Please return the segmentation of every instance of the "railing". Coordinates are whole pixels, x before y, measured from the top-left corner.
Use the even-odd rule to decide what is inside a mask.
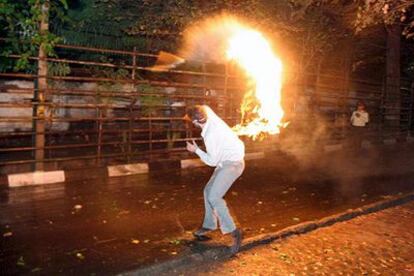
[[[151,67],[157,55],[135,52],[66,45],[58,45],[56,49],[60,58],[45,58],[51,68],[57,64],[68,66],[71,72],[61,76],[50,74],[44,76],[15,72],[0,72],[0,166],[22,165],[23,170],[27,170],[37,163],[45,164],[45,168],[60,166],[85,166],[85,162],[74,163],[73,161],[87,160],[87,165],[97,165],[145,161],[162,158],[186,159],[185,142],[199,137],[198,131],[182,119],[190,106],[203,103],[211,105],[230,125],[236,124],[240,117],[238,111],[246,85],[245,80],[233,64],[191,64],[178,69],[156,71]],[[308,122],[316,121],[316,127],[324,126],[323,136],[319,132],[316,138],[321,141],[345,138],[349,115],[357,100],[363,100],[367,103],[372,122],[371,129],[375,131],[380,129],[389,135],[408,131],[412,126],[413,110],[412,101],[413,93],[410,87],[402,87],[401,104],[397,107],[387,107],[383,101],[383,84],[363,80],[350,80],[345,88],[337,85],[345,80],[334,76],[320,75],[318,83],[292,82],[285,85],[284,93],[286,116],[291,122],[290,128],[292,133],[307,126],[305,137],[313,135]],[[275,139],[254,142],[245,138],[248,151],[264,150],[275,145]],[[398,129],[390,128],[384,131],[384,115],[398,114]],[[36,96],[39,92],[36,83],[39,78],[46,78],[48,85],[43,91],[45,98],[41,100]],[[92,61],[85,58],[71,59],[70,56],[80,56],[79,51],[90,54]],[[44,146],[37,146],[34,137],[44,137]],[[34,127],[39,120],[46,128],[40,131]],[[105,61],[96,61],[92,54],[99,54],[99,58],[105,57]],[[35,112],[40,106],[45,110],[43,115]],[[43,156],[35,158],[37,151],[45,152]],[[18,59],[19,55],[9,55],[9,59]],[[30,61],[35,63],[39,58],[31,56]]]

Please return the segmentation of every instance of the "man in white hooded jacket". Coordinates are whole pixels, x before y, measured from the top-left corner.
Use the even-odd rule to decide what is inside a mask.
[[[223,198],[226,193],[239,176],[240,177],[244,169],[244,157],[245,151],[244,144],[225,122],[221,119],[206,105],[197,106],[188,114],[193,124],[202,129],[201,135],[203,138],[206,148],[206,152],[199,148],[193,140],[192,143],[187,142],[187,150],[195,153],[199,156],[201,160],[209,166],[216,167],[214,172],[204,189],[204,197],[205,211],[204,220],[201,228],[197,230],[194,234],[197,238],[202,238],[209,232],[217,229],[219,224],[221,232],[225,234],[231,233],[233,240],[233,244],[231,248],[231,253],[236,254],[239,250],[241,243],[242,235],[241,230],[236,227],[232,217]]]

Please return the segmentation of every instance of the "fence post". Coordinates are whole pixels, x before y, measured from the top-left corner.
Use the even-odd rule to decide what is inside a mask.
[[[409,113],[408,131],[408,136],[411,136],[411,131],[413,130],[414,124],[414,119],[413,115],[414,109],[414,82],[411,83],[410,96]]]
[[[133,66],[132,71],[132,80],[135,80],[136,76],[136,47],[133,47],[132,65]]]
[[[102,120],[103,119],[102,115],[102,111],[100,107],[98,107],[98,127],[98,133],[97,150],[97,164],[100,165],[101,161],[101,155],[102,131],[103,130],[102,123],[103,123]]]
[[[130,163],[132,150],[131,146],[133,122],[133,106],[135,105],[136,101],[137,100],[133,99],[129,107],[129,123],[128,128],[129,126],[127,141],[127,157],[126,159],[127,163]],[[131,75],[133,87],[135,88],[136,70],[136,47],[133,47],[132,62],[132,67],[133,65],[132,71],[132,75]],[[135,90],[136,89],[132,90],[135,91]]]
[[[39,46],[39,51],[38,55],[39,59],[38,64],[38,87],[37,94],[35,93],[35,125],[35,171],[44,171],[45,143],[45,106],[46,96],[45,94],[48,87],[47,82],[48,65],[46,60],[47,56],[45,49],[45,44],[43,43]],[[49,1],[45,1],[41,7],[41,20],[39,28],[42,35],[47,34],[49,27],[48,19],[49,9]]]
[[[232,111],[233,103],[232,99],[232,95],[233,94],[229,95],[230,94],[228,90],[228,77],[229,73],[228,72],[229,70],[228,65],[230,63],[226,62],[225,65],[225,70],[224,85],[224,89],[225,101],[226,105],[224,109],[225,111],[224,117],[227,119],[227,118],[231,119],[229,121],[232,126],[234,124],[233,120]]]

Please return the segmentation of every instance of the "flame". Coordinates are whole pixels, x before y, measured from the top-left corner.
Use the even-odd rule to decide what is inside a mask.
[[[180,54],[187,60],[213,61],[214,62],[233,61],[245,71],[249,81],[249,89],[245,92],[241,108],[241,123],[232,128],[239,135],[246,135],[255,139],[266,134],[276,134],[280,132],[280,128],[287,126],[282,121],[284,114],[281,104],[282,72],[283,68],[281,60],[276,56],[266,38],[258,31],[251,28],[234,17],[223,14],[197,23],[186,30],[184,46]]]
[[[246,135],[255,139],[263,133],[272,134],[280,133],[280,128],[286,126],[282,122],[284,112],[281,103],[282,75],[283,66],[281,61],[273,52],[269,43],[260,32],[239,25],[236,29],[234,33],[229,39],[227,54],[228,59],[233,60],[245,71],[252,83],[252,89],[246,93],[241,106],[242,122],[232,129],[239,135]]]

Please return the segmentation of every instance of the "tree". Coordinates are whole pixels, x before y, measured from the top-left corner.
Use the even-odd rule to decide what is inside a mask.
[[[357,32],[369,26],[370,26],[382,23],[388,26],[398,24],[403,25],[403,34],[408,38],[414,37],[414,16],[413,12],[414,0],[399,0],[395,1],[383,0],[368,0],[366,1],[359,1],[358,13],[357,14],[357,19],[355,23]]]
[[[48,56],[54,56],[53,46],[60,41],[60,38],[48,31],[40,31],[40,25],[42,18],[42,5],[47,2],[49,7],[49,20],[64,20],[64,11],[67,7],[67,0],[53,0],[49,1],[45,0],[0,0],[0,35],[6,38],[5,45],[2,49],[0,67],[0,71],[13,69],[16,71],[24,69],[34,70],[34,67],[30,67],[29,56],[36,56],[39,49],[40,45],[44,45],[45,54]],[[22,56],[15,62],[5,57],[12,53]]]

